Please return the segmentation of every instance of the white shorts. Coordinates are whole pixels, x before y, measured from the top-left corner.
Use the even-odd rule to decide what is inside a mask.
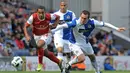
[[[79,45],[80,44],[75,44],[69,43],[69,47],[72,52],[77,56],[81,55],[82,54],[89,55],[94,54],[94,52],[90,43],[85,44],[87,43],[83,43]]]
[[[39,40],[43,40],[45,43],[46,44],[42,47],[45,49],[47,49],[47,45],[51,43],[52,39],[52,34],[50,33],[48,33],[40,36],[34,35],[34,38],[37,44]]]
[[[56,48],[61,47],[63,47],[63,52],[66,53],[70,53],[71,52],[69,48],[69,41],[68,40],[64,40],[61,38],[57,36],[54,36],[54,44]]]

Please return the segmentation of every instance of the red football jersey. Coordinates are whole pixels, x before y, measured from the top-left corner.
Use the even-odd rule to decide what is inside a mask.
[[[49,24],[51,19],[51,15],[48,13],[45,14],[45,19],[41,20],[39,18],[37,13],[34,13],[33,16],[33,23],[32,21],[33,29],[33,34],[37,35],[41,35],[45,34],[49,32]]]

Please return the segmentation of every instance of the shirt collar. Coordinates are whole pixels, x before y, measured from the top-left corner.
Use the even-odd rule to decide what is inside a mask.
[[[60,8],[58,12],[62,13],[61,10],[60,12]],[[66,13],[64,13],[62,14],[66,14],[69,10],[67,10]]]

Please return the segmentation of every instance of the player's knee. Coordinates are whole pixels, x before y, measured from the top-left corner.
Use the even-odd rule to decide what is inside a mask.
[[[57,50],[60,54],[61,53],[63,52],[63,48],[62,47],[58,47]]]
[[[78,56],[78,61],[80,62],[84,62],[85,60],[85,55],[84,54],[80,54],[82,55]]]
[[[46,43],[42,40],[39,40],[37,44],[37,48],[42,48],[45,44]]]

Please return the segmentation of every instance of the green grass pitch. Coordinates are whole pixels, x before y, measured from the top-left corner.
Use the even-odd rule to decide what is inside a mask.
[[[35,71],[31,72],[33,71],[15,71],[17,72],[11,71],[0,71],[0,73],[60,73],[60,71],[43,71],[39,72]],[[130,73],[130,71],[102,71],[102,73]],[[71,73],[96,73],[93,71],[71,71]]]

